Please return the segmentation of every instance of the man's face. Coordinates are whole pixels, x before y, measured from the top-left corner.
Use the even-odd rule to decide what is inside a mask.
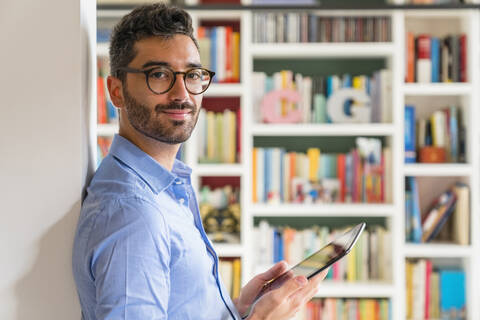
[[[186,141],[190,136],[197,122],[202,99],[202,95],[192,95],[186,89],[182,74],[176,76],[175,84],[168,92],[158,95],[150,91],[145,80],[145,75],[140,73],[127,73],[123,93],[127,118],[131,125],[142,134],[158,141],[170,144],[177,144]],[[200,59],[198,51],[193,41],[186,35],[176,35],[170,39],[162,39],[155,37],[144,39],[135,43],[136,56],[128,67],[144,70],[158,66],[167,66],[176,71],[184,71],[190,68],[200,66]]]

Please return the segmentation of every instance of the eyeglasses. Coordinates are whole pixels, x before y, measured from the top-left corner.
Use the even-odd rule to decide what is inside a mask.
[[[121,71],[132,73],[141,73],[145,74],[146,82],[149,89],[155,94],[163,94],[169,91],[174,85],[178,74],[183,75],[183,80],[186,88],[189,93],[196,95],[200,94],[206,91],[210,84],[215,72],[202,68],[194,68],[181,72],[174,71],[170,68],[165,66],[159,66],[154,68],[143,70],[126,67],[118,68]]]

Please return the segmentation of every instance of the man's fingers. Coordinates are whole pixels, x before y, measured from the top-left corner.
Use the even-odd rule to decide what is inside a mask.
[[[261,274],[257,275],[261,280],[265,282],[270,280],[278,276],[283,273],[288,269],[288,265],[285,261],[281,261],[275,264],[275,265],[265,272]]]

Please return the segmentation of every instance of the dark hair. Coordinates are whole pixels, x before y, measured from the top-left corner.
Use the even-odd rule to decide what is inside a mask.
[[[111,74],[124,82],[125,74],[118,68],[125,67],[135,58],[136,54],[133,46],[136,42],[149,37],[159,37],[169,39],[178,34],[182,34],[190,37],[198,49],[198,44],[193,34],[193,30],[191,17],[185,10],[172,6],[161,3],[155,3],[138,7],[128,14],[124,16],[118,24],[114,27],[111,38],[109,53]]]

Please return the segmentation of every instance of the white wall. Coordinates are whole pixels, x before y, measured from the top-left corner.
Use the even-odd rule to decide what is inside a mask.
[[[0,319],[49,319],[80,319],[80,310],[71,270],[71,251],[75,227],[79,212],[82,188],[87,174],[86,130],[87,106],[90,101],[87,94],[87,51],[85,41],[88,31],[80,25],[88,22],[85,9],[94,15],[95,1],[86,5],[79,0],[51,0],[47,1],[29,0],[0,0]]]

